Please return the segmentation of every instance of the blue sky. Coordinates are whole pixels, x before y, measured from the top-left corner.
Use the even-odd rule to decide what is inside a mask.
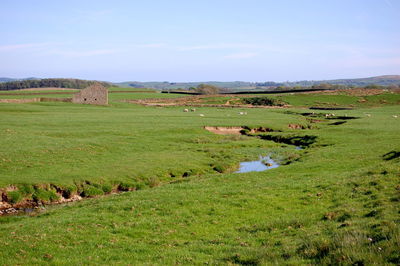
[[[236,81],[284,81],[366,77],[387,74],[400,74],[400,0],[246,0],[169,0],[127,1],[117,0],[109,1],[71,0],[67,1],[27,0],[1,0],[0,8],[0,77],[67,77],[116,81],[136,80],[141,81]]]

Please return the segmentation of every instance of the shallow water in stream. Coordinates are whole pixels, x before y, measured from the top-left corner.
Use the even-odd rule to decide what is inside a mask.
[[[240,163],[240,167],[238,171],[234,172],[237,173],[258,172],[259,172],[279,167],[279,164],[270,158],[269,156],[263,157],[260,156],[259,160],[255,161],[243,162]]]

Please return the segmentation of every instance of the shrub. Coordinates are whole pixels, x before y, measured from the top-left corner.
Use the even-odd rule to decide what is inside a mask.
[[[213,168],[213,170],[218,171],[216,172],[222,173],[226,170],[225,167],[219,164],[217,166],[216,164]]]
[[[222,89],[218,87],[213,85],[207,84],[199,84],[195,90],[197,93],[202,94],[209,94],[207,95],[218,94],[221,90]]]
[[[23,197],[22,198],[22,194],[18,191],[11,191],[7,192],[7,198],[10,203],[15,204],[21,201]]]
[[[242,99],[243,103],[247,104],[263,106],[283,106],[285,103],[276,99],[265,97],[253,97],[249,98],[244,98]]]
[[[140,190],[144,188],[145,186],[145,184],[141,183],[136,183],[135,186],[136,190]]]
[[[70,198],[75,194],[77,193],[77,187],[74,185],[69,185],[71,186],[67,186],[63,188],[62,194],[64,198]]]
[[[104,193],[111,193],[112,189],[112,186],[109,184],[102,184],[101,188]]]
[[[129,191],[135,189],[135,184],[130,182],[122,182],[118,185],[118,189],[121,191]]]
[[[41,188],[37,188],[32,196],[33,200],[37,202],[41,201],[42,202],[51,202],[59,200],[59,197],[55,191],[51,190],[46,190]]]
[[[22,185],[18,185],[18,188],[21,194],[24,195],[30,195],[34,193],[35,191],[33,186],[28,184],[20,184]]]
[[[133,183],[135,182],[121,182],[118,186],[118,190],[123,191],[130,191],[143,189],[146,185],[146,184],[139,182]],[[149,181],[148,182],[149,184]]]
[[[104,193],[103,190],[100,189],[94,186],[90,185],[85,185],[83,188],[83,192],[80,194],[84,197],[92,197],[105,194]]]
[[[151,177],[148,181],[147,183],[150,188],[152,188],[158,186],[160,184],[160,180],[159,182],[158,178],[154,177]]]

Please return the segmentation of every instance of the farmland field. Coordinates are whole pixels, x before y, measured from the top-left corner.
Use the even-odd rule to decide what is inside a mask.
[[[84,200],[68,204],[48,206],[35,213],[0,217],[0,264],[38,264],[50,262],[54,264],[266,264],[400,264],[400,95],[387,93],[368,96],[304,94],[270,96],[289,103],[291,108],[263,109],[222,108],[200,107],[194,112],[183,112],[183,107],[146,107],[120,101],[126,99],[181,97],[174,94],[146,93],[110,93],[110,106],[95,106],[47,102],[22,104],[0,103],[0,187],[14,203],[37,200],[49,203],[56,200],[62,190],[88,197]],[[277,168],[263,172],[233,174],[240,162],[255,159],[260,155],[269,155],[282,165]],[[272,131],[246,135],[217,135],[204,130],[204,126],[242,126],[251,129],[262,127]],[[355,109],[331,111],[308,110],[312,106],[350,107]],[[108,195],[118,187],[120,191],[137,190]],[[216,97],[208,99],[210,103],[224,101]],[[304,147],[296,151],[295,145]]]

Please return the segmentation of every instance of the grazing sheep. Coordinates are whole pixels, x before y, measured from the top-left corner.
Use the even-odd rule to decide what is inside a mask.
[[[237,114],[242,115],[244,114],[244,112],[240,112]]]
[[[396,115],[392,115],[393,118],[398,118],[398,116]]]
[[[195,112],[197,110],[195,108],[191,108],[191,112]]]
[[[371,117],[371,114],[366,114],[367,117]]]
[[[199,114],[200,117],[204,117],[204,114]]]
[[[188,109],[184,109],[183,112],[189,112],[189,110]]]

